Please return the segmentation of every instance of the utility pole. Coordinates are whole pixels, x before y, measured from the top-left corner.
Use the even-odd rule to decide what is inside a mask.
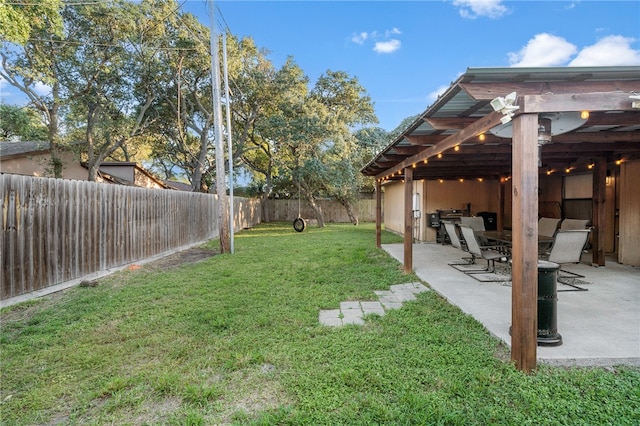
[[[226,33],[223,36],[223,66],[224,74],[225,96],[226,119],[228,150],[229,189],[229,199],[230,245],[230,253],[234,254],[234,190],[233,167],[232,137],[231,118],[230,95],[228,76],[227,56]]]
[[[215,146],[216,168],[216,190],[218,197],[218,221],[220,245],[221,254],[230,252],[228,201],[226,193],[224,157],[224,151],[222,137],[222,114],[220,90],[221,81],[220,78],[220,70],[218,50],[218,37],[215,27],[214,0],[209,0],[210,16],[210,38],[211,60],[212,88],[212,112],[214,116],[214,132]]]

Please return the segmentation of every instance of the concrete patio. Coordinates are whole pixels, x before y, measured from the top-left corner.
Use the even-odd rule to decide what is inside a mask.
[[[587,261],[591,258],[585,253],[582,264],[567,265],[564,269],[584,275],[588,291],[561,291],[573,289],[558,282],[557,324],[564,343],[560,346],[550,347],[538,346],[538,362],[545,364],[577,366],[600,366],[627,365],[640,366],[640,268],[623,265],[607,260],[607,266],[602,268],[592,267]],[[511,288],[509,282],[480,282],[447,264],[460,259],[465,254],[451,246],[432,243],[413,244],[413,258],[414,272],[435,291],[483,324],[489,332],[510,347],[509,327],[511,323]],[[391,244],[382,246],[393,257],[403,263],[403,244]]]

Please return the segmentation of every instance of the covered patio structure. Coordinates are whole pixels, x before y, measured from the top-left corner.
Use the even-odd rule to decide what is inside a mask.
[[[416,238],[416,227],[421,226],[423,235],[428,235],[426,218],[439,192],[434,182],[444,183],[449,193],[460,191],[451,183],[469,181],[483,184],[472,189],[471,193],[482,207],[490,206],[496,210],[498,230],[507,227],[512,230],[511,357],[519,369],[528,371],[536,367],[538,230],[537,225],[541,203],[565,196],[569,174],[582,170],[589,180],[592,264],[605,267],[607,237],[613,241],[619,262],[640,267],[640,195],[636,189],[640,178],[640,67],[571,67],[567,68],[470,68],[451,85],[448,90],[413,123],[362,169],[362,173],[376,178],[377,200],[377,220],[376,242],[379,247],[382,222],[382,191],[385,187],[385,227],[393,229],[391,204],[399,208],[404,238],[403,262],[405,271],[414,271],[413,243]],[[392,200],[387,196],[398,187],[403,196]],[[611,179],[615,179],[615,188],[606,186]],[[607,197],[617,201],[607,207]]]

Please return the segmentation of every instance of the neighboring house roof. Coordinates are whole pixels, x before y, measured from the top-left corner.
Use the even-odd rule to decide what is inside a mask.
[[[49,151],[49,142],[45,141],[21,141],[17,142],[11,141],[2,141],[0,144],[0,158],[7,160],[14,158],[20,158],[25,156],[45,153]]]
[[[135,162],[103,162],[99,170],[99,175],[104,181],[118,184],[131,186],[152,187],[167,189],[178,189],[166,184],[161,180]],[[5,162],[46,154],[50,151],[48,142],[44,141],[25,141],[15,142],[4,141],[0,143],[0,159]],[[30,170],[22,173],[31,175],[34,170]],[[86,163],[80,163],[81,167],[87,168]]]
[[[191,185],[186,183],[168,180],[163,180],[164,183],[170,187],[174,188],[173,189],[190,192],[192,191],[192,189]]]
[[[158,178],[135,162],[105,162],[101,164],[99,171],[100,176],[110,181],[120,184],[134,186],[144,186],[148,187],[150,182],[154,185],[164,189],[174,189],[174,188],[164,183],[164,181]]]
[[[490,101],[514,92],[517,96],[516,104],[521,107],[514,113],[563,114],[573,111],[589,111],[590,115],[587,121],[575,130],[552,136],[551,143],[542,146],[542,161],[545,169],[564,170],[570,165],[584,167],[593,159],[605,157],[609,163],[619,158],[626,160],[640,157],[640,109],[632,107],[632,97],[640,93],[640,67],[636,66],[614,67],[496,68],[468,68],[435,102],[360,171],[365,175],[394,180],[402,179],[402,169],[414,166],[413,179],[452,179],[500,176],[509,176],[511,172],[511,137],[498,137],[491,133],[500,123]],[[481,133],[486,137],[484,141],[478,140]],[[440,153],[444,153],[442,158],[433,158]],[[451,149],[459,144],[459,150]]]

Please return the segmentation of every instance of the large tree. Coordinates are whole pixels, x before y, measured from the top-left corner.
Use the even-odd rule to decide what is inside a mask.
[[[75,128],[83,133],[89,180],[95,180],[101,163],[115,152],[143,134],[150,121],[148,111],[155,96],[155,71],[159,68],[154,33],[156,24],[147,16],[157,3],[145,1],[140,4],[114,0],[110,2],[64,8],[63,16],[69,37],[77,43],[74,54],[62,64],[64,72],[60,74],[60,81],[69,97],[74,99],[72,106]]]
[[[13,105],[0,104],[0,141],[10,141],[14,140],[23,141],[43,141],[47,140],[47,131],[46,127],[42,125],[38,116],[37,112],[30,108],[26,107],[20,107]]]
[[[62,6],[62,0],[39,0],[36,2],[32,0],[0,0],[0,41],[14,43],[20,45],[25,45],[34,32],[43,30],[52,31],[58,35],[62,35],[62,20],[59,13]]]

